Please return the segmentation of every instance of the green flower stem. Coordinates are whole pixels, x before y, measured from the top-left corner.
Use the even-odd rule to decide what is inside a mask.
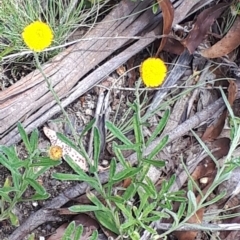
[[[75,130],[73,126],[72,125],[71,120],[70,120],[68,115],[64,109],[61,104],[61,102],[52,85],[47,77],[43,71],[40,63],[39,60],[38,54],[35,52],[33,52],[37,67],[41,73],[45,80],[49,89],[53,96],[60,108],[67,121],[72,132],[76,142],[77,142],[77,135]]]

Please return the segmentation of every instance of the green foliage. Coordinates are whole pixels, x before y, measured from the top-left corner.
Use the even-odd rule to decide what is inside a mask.
[[[16,204],[22,201],[27,201],[48,199],[49,195],[46,191],[43,186],[38,183],[37,179],[47,170],[51,167],[58,165],[61,162],[53,161],[50,158],[42,157],[38,148],[38,130],[34,130],[29,138],[21,124],[18,124],[18,129],[24,144],[27,152],[26,155],[27,155],[23,160],[19,157],[15,147],[0,146],[0,162],[4,167],[8,169],[11,175],[6,177],[4,185],[0,189],[0,221],[5,219],[9,219],[12,225],[16,226],[19,224],[17,216],[14,214],[13,210]],[[25,191],[30,187],[33,189],[33,194],[26,199],[24,196]]]
[[[88,18],[92,16],[97,17],[96,13],[104,3],[96,2],[92,3],[87,0],[82,0],[78,1],[72,0],[67,1],[51,0],[38,0],[32,1],[26,0],[20,1],[18,0],[14,1],[2,0],[0,8],[0,32],[1,36],[0,45],[0,59],[12,53],[18,53],[27,49],[21,37],[21,33],[25,27],[34,21],[39,20],[45,22],[50,25],[54,33],[54,40],[52,46],[59,47],[59,45],[64,44],[69,37],[81,24],[86,26],[86,21],[90,22]],[[42,53],[45,59],[53,56],[57,51],[49,53]]]
[[[175,176],[173,176],[167,181],[163,181],[161,190],[157,191],[152,181],[147,175],[148,171],[151,166],[160,167],[164,167],[166,162],[156,159],[157,154],[166,146],[168,140],[167,136],[163,137],[148,155],[144,154],[146,147],[150,145],[163,130],[168,120],[169,114],[169,110],[166,111],[150,138],[146,140],[143,134],[143,127],[146,123],[143,120],[140,113],[141,109],[138,97],[130,107],[134,113],[133,116],[132,127],[135,137],[132,142],[122,130],[110,121],[105,122],[107,129],[116,141],[113,141],[112,145],[115,156],[111,161],[109,171],[109,181],[103,186],[97,173],[97,167],[100,154],[101,139],[98,128],[94,127],[94,153],[93,157],[94,167],[91,172],[95,177],[89,177],[71,158],[67,157],[66,160],[75,172],[77,174],[72,174],[54,173],[53,177],[60,180],[69,180],[86,181],[105,201],[104,205],[95,194],[88,190],[87,195],[92,204],[90,205],[74,205],[68,209],[74,212],[83,212],[92,211],[97,219],[102,225],[118,235],[123,236],[128,236],[132,239],[139,239],[139,235],[141,231],[146,230],[153,235],[157,232],[150,226],[151,222],[171,217],[164,209],[171,210],[173,202],[180,202],[185,203],[186,199],[183,195],[184,191],[173,192],[169,192],[169,190],[175,182]],[[130,150],[135,152],[137,157],[137,166],[131,166],[123,155],[125,150]],[[131,179],[131,183],[125,188],[121,188],[121,195],[114,190],[116,185],[126,179]],[[58,135],[63,141],[77,150],[77,146],[70,142],[65,137]],[[84,134],[94,126],[92,121],[84,132]],[[85,150],[80,146],[78,151],[86,154]],[[121,167],[117,167],[117,162]],[[183,211],[178,214],[183,214]]]

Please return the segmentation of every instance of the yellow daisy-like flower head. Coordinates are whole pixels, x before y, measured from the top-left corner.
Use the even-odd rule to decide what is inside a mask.
[[[53,160],[60,160],[58,159],[62,158],[63,152],[62,148],[59,146],[51,146],[49,150],[49,157]]]
[[[50,27],[46,23],[39,21],[35,21],[25,27],[22,33],[22,37],[24,41],[28,48],[36,52],[40,52],[51,45],[53,38],[53,33]]]
[[[157,58],[153,58],[151,57],[142,62],[141,66],[140,67],[140,71],[141,77],[144,83],[147,87],[157,87],[163,84],[167,71],[167,68],[165,64],[161,59]]]

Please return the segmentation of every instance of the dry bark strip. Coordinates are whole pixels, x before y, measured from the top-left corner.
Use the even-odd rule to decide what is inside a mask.
[[[83,182],[71,188],[66,190],[58,196],[53,199],[43,208],[34,213],[12,233],[9,239],[13,240],[17,240],[21,239],[36,228],[42,224],[48,221],[58,221],[60,217],[54,214],[54,210],[59,208],[65,204],[70,200],[75,198],[85,193],[86,189],[90,187],[87,183]],[[145,156],[149,154],[159,143],[164,136],[169,135],[169,143],[174,140],[186,134],[189,130],[194,128],[198,126],[203,122],[211,118],[213,112],[217,111],[220,107],[224,105],[224,102],[222,98],[220,98],[212,104],[207,107],[203,110],[187,120],[183,123],[168,133],[161,137],[153,141],[150,145],[144,152]],[[102,184],[108,182],[109,171],[105,171],[107,172],[100,173],[99,176]],[[128,159],[132,165],[136,164],[137,160],[136,154],[132,154]],[[117,167],[117,172],[120,172],[122,170],[122,166],[118,164]]]
[[[150,1],[138,1],[135,3],[126,0],[121,2],[118,6],[107,15],[104,20],[85,36],[89,40],[80,42],[70,47],[52,59],[53,60],[43,66],[43,71],[49,79],[53,87],[61,100],[66,97],[70,92],[77,91],[76,87],[73,89],[79,80],[96,66],[129,41],[130,38],[139,34],[142,30],[151,20],[154,16],[151,10],[143,11],[150,3]],[[17,132],[15,127],[17,122],[21,121],[24,127],[28,127],[27,131],[28,133],[33,129],[28,126],[35,121],[39,122],[33,125],[36,127],[44,123],[44,121],[37,121],[39,117],[45,115],[45,119],[49,119],[52,115],[47,112],[57,105],[50,92],[44,79],[40,72],[36,70],[25,77],[9,88],[0,93],[0,144],[9,145],[15,143],[19,137],[16,138]],[[93,78],[88,77],[87,81],[83,81],[78,84],[77,88],[82,88],[86,91],[80,91],[82,95],[84,93],[106,77],[119,66],[123,63],[121,57],[116,64],[114,61],[114,70],[110,64],[100,70],[95,71],[95,75],[91,75]],[[128,59],[147,45],[144,44],[133,51],[128,53]],[[146,44],[150,44],[155,38],[153,33],[150,40],[149,38]],[[72,93],[69,103],[75,100]]]

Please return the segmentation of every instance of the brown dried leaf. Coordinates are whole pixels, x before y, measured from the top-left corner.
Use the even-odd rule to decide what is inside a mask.
[[[163,35],[167,35],[169,34],[171,30],[174,17],[174,9],[172,4],[170,0],[158,0],[158,3],[162,11],[163,17]],[[167,39],[166,37],[163,37],[161,41],[160,45],[156,54],[157,57],[161,51],[164,47],[166,43]]]
[[[200,164],[199,164],[191,175],[194,180],[197,180],[201,178],[211,176],[214,174],[215,168],[215,164],[212,159],[212,158],[208,156],[202,160]],[[230,144],[230,139],[228,138],[222,138],[215,140],[215,141],[208,144],[208,147],[211,152],[216,159],[219,159],[227,155],[229,150]],[[215,148],[215,152],[214,150]]]
[[[212,141],[218,137],[221,133],[225,123],[225,120],[227,116],[227,110],[224,110],[223,112],[218,119],[216,123],[209,126],[205,131],[201,139],[203,140],[201,141]]]
[[[199,45],[202,42],[210,27],[213,23],[227,7],[229,4],[224,3],[220,3],[201,12],[197,18],[196,23],[195,21],[194,27],[189,34],[186,39],[183,40],[182,43],[189,51],[192,54]]]
[[[238,47],[240,44],[240,17],[238,16],[235,20],[234,24],[232,26],[226,35],[219,41],[211,47],[202,51],[201,54],[203,57],[208,58],[215,58],[224,56],[224,55],[228,54]]]
[[[182,54],[185,48],[184,47],[178,40],[172,38],[168,38],[165,45],[163,49],[167,52],[168,52],[178,55]]]
[[[216,159],[219,159],[228,154],[228,153],[230,146],[230,139],[226,138],[221,138],[223,139],[218,139],[212,143],[210,149],[218,148],[220,149],[212,153]],[[178,240],[194,240],[198,232],[194,231],[189,231],[187,232],[177,232],[175,233],[178,238]],[[197,223],[197,224],[202,222],[203,216],[205,209],[206,208],[201,208],[186,222],[191,223]],[[203,196],[205,195],[205,194],[212,184],[213,181],[216,174],[216,170],[215,172],[212,165],[210,170],[207,174],[211,174],[210,181],[206,187],[202,190]],[[205,173],[201,171],[201,174],[194,172],[191,176],[195,179],[197,179],[201,177],[206,176],[206,172]],[[201,163],[201,165],[205,165],[203,164],[206,163],[209,165],[211,160],[210,157],[207,157],[205,162]],[[196,202],[199,203],[202,197],[199,193],[196,199]],[[204,169],[207,170],[207,168]],[[198,176],[196,175],[199,174]]]
[[[75,221],[76,226],[80,225],[80,223],[84,227],[82,236],[81,237],[79,240],[88,240],[94,230],[98,229],[99,225],[96,220],[85,214],[80,214],[75,217],[74,218],[72,221]],[[64,223],[57,229],[55,233],[48,238],[48,240],[57,240],[62,239],[63,236],[66,229],[70,223]]]
[[[194,240],[197,234],[197,232],[195,231],[186,231],[184,232],[175,232],[175,236],[176,235],[178,240]],[[205,208],[202,208],[198,210],[187,222],[187,223],[200,224],[201,224],[203,217],[203,213],[204,215]],[[199,196],[198,198],[197,196],[197,202],[201,201],[200,200]]]
[[[228,112],[227,110],[228,109],[224,110],[215,124],[213,124],[207,128],[203,135],[201,139],[204,141],[212,141],[218,137],[221,133],[223,129]],[[232,106],[234,101],[235,101],[237,94],[237,86],[235,82],[231,80],[229,80],[228,93],[228,99],[230,106]]]

